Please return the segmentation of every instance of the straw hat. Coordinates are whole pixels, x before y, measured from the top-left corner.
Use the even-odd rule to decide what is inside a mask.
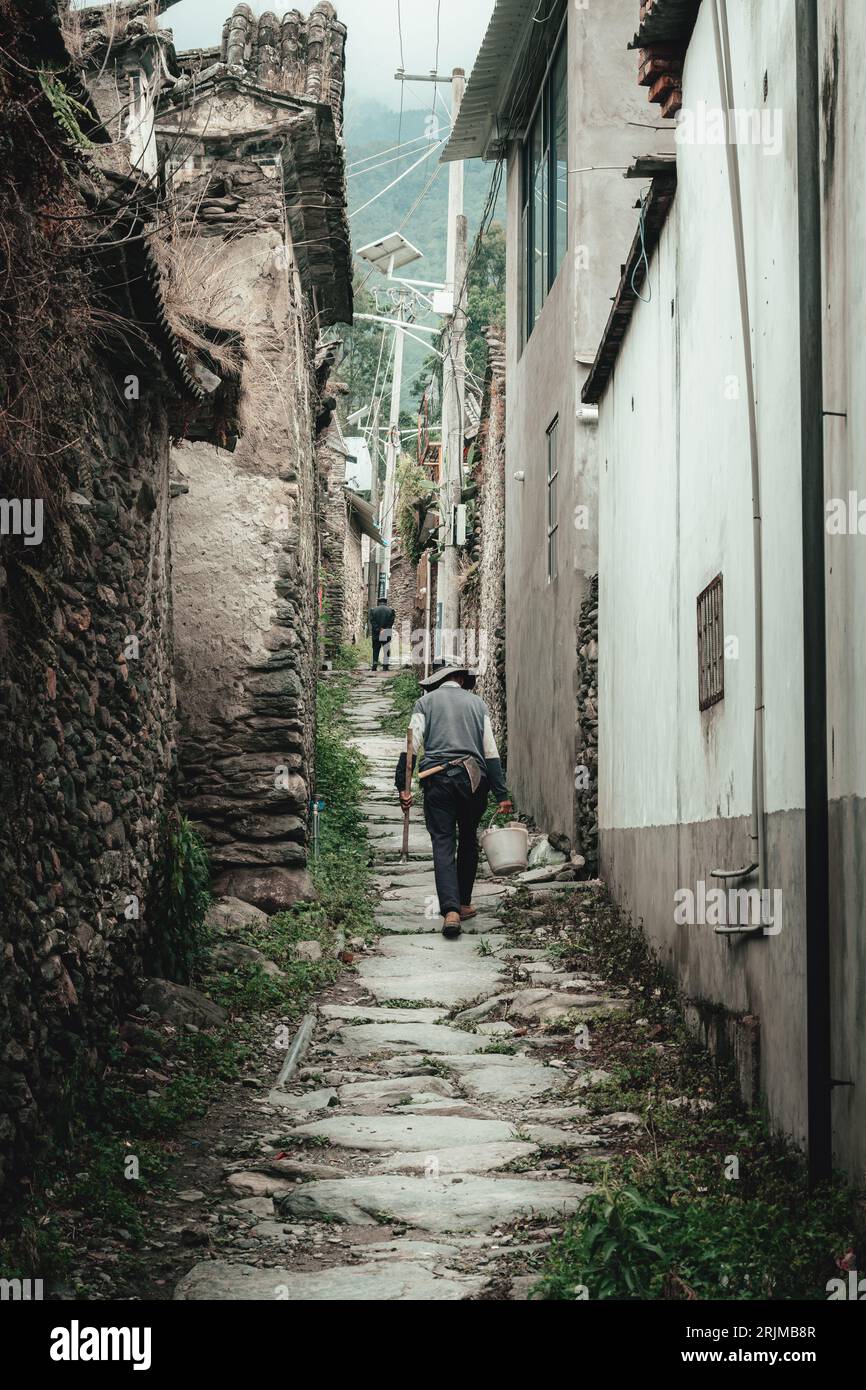
[[[475,686],[477,679],[477,673],[467,666],[455,662],[454,664],[447,664],[435,670],[425,679],[420,681],[421,687],[427,691],[433,690],[449,679],[453,679],[460,675],[467,677],[466,685],[470,690]]]

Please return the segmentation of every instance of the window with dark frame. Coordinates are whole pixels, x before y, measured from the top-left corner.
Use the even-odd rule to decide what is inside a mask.
[[[538,104],[530,121],[521,154],[521,253],[524,309],[523,329],[526,340],[530,336],[565,255],[568,235],[568,108],[566,35],[563,31],[542,84]]]
[[[724,699],[724,661],[723,578],[719,573],[697,598],[697,630],[699,685],[699,707],[702,712]]]
[[[558,574],[558,557],[557,552],[558,530],[558,505],[557,488],[558,468],[557,449],[559,420],[557,416],[547,430],[547,574],[548,582],[555,580]]]

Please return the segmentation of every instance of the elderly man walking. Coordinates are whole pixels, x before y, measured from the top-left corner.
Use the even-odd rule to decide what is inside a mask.
[[[477,915],[471,903],[478,862],[477,831],[492,789],[500,812],[507,814],[513,810],[503,778],[501,763],[486,703],[472,692],[476,682],[475,672],[456,663],[437,670],[421,684],[425,692],[415,705],[410,724],[413,749],[423,748],[418,775],[423,790],[425,822],[432,841],[435,880],[445,937],[456,938],[461,934],[462,922]],[[403,752],[394,778],[404,812],[411,804],[411,794],[405,791],[407,753]]]

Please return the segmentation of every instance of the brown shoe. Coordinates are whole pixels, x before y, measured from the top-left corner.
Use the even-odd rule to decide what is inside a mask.
[[[477,914],[477,909],[471,906],[463,906],[461,905],[459,914],[462,922],[475,917]]]
[[[460,936],[462,929],[460,915],[458,912],[449,912],[444,919],[442,930],[442,934],[447,938],[453,939]]]

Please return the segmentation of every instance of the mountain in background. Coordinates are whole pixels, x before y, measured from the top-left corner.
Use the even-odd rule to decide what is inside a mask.
[[[347,150],[349,206],[350,215],[430,150],[429,158],[363,211],[351,217],[353,247],[362,246],[400,227],[406,237],[424,253],[425,261],[416,263],[409,275],[427,280],[444,278],[447,238],[448,166],[438,164],[444,145],[435,151],[431,148],[448,135],[448,119],[438,96],[434,115],[431,84],[431,103],[427,110],[406,106],[401,123],[399,113],[370,100],[348,101],[345,128]],[[477,233],[495,167],[478,160],[466,162],[464,197],[470,243]],[[370,159],[370,163],[383,165],[369,173],[358,162],[387,149],[381,160]],[[406,151],[393,149],[401,141],[407,145]],[[427,184],[431,184],[425,196],[418,202]]]

